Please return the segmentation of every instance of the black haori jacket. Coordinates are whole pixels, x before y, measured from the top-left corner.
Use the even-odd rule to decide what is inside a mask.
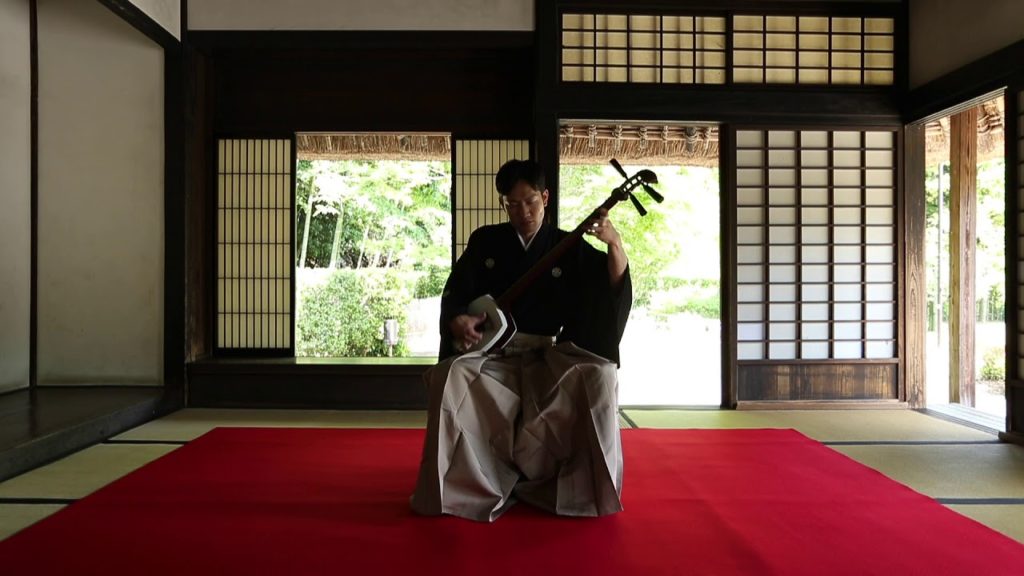
[[[628,266],[622,282],[614,291],[609,282],[606,254],[581,239],[552,269],[541,275],[513,306],[511,312],[519,332],[555,336],[561,341],[569,341],[595,354],[619,363],[619,345],[632,304],[632,291],[630,273]],[[440,331],[441,335],[440,360],[456,354],[449,325],[454,316],[465,313],[470,302],[479,296],[489,294],[496,299],[569,233],[548,224],[542,225],[526,251],[510,223],[482,227],[473,232],[464,252],[455,265],[445,285],[441,301]]]

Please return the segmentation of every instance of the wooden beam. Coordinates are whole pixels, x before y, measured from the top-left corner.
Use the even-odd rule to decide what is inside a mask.
[[[1012,437],[1008,440],[1024,444],[1024,385],[1021,381],[1023,359],[1020,351],[1022,326],[1020,314],[1021,306],[1021,227],[1020,223],[1021,193],[1024,189],[1024,150],[1021,150],[1022,140],[1024,93],[1024,73],[1013,83],[1006,93],[1005,107],[1006,119],[1004,126],[1006,202],[1005,223],[1006,274],[1005,278],[1006,294],[1006,347],[1006,432]]]
[[[29,6],[30,14],[30,217],[31,221],[30,234],[30,281],[29,388],[36,389],[38,381],[38,263],[39,165],[39,79],[38,4],[37,0],[30,0]]]
[[[135,5],[129,0],[99,0],[99,2],[150,39],[165,49],[177,49],[180,43],[174,35]],[[182,22],[182,27],[186,26],[187,22]]]
[[[914,89],[903,98],[904,118],[908,123],[935,116],[943,115],[943,111],[1006,86],[1010,78],[1020,74],[1020,63],[1024,58],[1024,40],[1020,40]]]
[[[927,287],[925,256],[925,144],[923,123],[906,127],[906,146],[905,157],[906,163],[904,197],[905,255],[905,303],[904,372],[905,398],[910,408],[924,408],[926,401],[926,376],[925,359],[926,337],[926,309]]]
[[[951,148],[950,255],[950,401],[974,407],[975,301],[975,268],[977,179],[977,108],[971,108],[950,117]]]

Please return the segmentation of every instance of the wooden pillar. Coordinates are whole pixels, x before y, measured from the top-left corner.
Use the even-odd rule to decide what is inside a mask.
[[[977,166],[977,107],[953,115],[950,119],[951,144],[950,149],[951,177],[950,222],[950,372],[950,401],[974,407],[975,329],[976,208],[977,194],[976,178]]]
[[[1021,293],[1024,286],[1021,243],[1022,234],[1021,217],[1022,196],[1024,192],[1024,79],[1020,79],[1007,93],[1005,103],[1006,120],[1004,124],[1006,169],[1006,349],[1007,356],[1006,375],[1007,413],[1006,422],[1006,432],[999,435],[1002,440],[1024,445],[1024,362],[1024,356],[1021,352],[1021,332],[1024,328]]]
[[[911,124],[905,130],[906,153],[905,158],[905,179],[903,197],[904,220],[905,304],[904,308],[905,320],[903,359],[903,380],[905,388],[905,400],[910,408],[924,408],[926,404],[926,378],[925,355],[927,326],[925,244],[926,200],[925,193],[925,137],[923,124]]]

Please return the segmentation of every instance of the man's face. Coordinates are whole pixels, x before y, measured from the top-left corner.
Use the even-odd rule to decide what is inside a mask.
[[[503,199],[503,203],[512,224],[519,234],[524,237],[530,237],[537,232],[544,219],[545,208],[548,202],[549,195],[547,190],[537,191],[524,181],[519,180]]]

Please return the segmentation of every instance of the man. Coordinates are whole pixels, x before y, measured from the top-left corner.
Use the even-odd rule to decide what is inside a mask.
[[[416,489],[411,501],[414,511],[425,515],[450,514],[480,521],[493,521],[518,499],[560,515],[594,516],[621,511],[622,460],[617,411],[617,379],[618,347],[631,305],[631,282],[622,240],[604,211],[589,222],[588,233],[607,245],[607,255],[581,240],[517,300],[511,311],[519,332],[499,354],[461,353],[479,342],[485,317],[466,314],[468,303],[485,293],[498,297],[569,233],[544,222],[549,196],[542,169],[536,162],[513,160],[500,167],[495,182],[510,222],[476,229],[447,281],[442,296],[440,362],[425,374],[429,400],[427,433]]]

